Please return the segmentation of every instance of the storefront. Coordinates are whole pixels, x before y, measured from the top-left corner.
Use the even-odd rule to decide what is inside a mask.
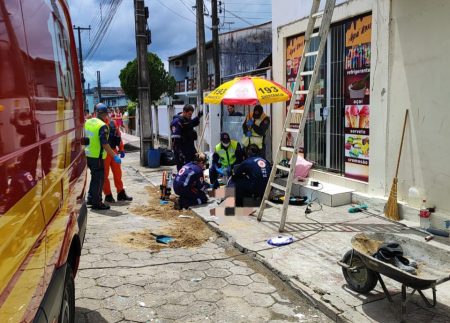
[[[303,147],[303,151],[307,159],[314,162],[317,168],[343,175],[347,177],[367,182],[369,175],[369,148],[370,80],[371,35],[371,14],[365,14],[332,25],[328,39],[327,46],[320,67],[319,79],[314,86],[314,96],[306,125]],[[302,54],[304,49],[304,34],[299,34],[286,38],[286,58],[285,65],[287,86],[294,92],[294,84],[299,64],[299,58]],[[301,95],[297,97],[295,108],[303,110],[305,97]],[[314,57],[308,57],[305,70],[312,70],[314,62]],[[310,51],[316,51],[320,43],[316,38],[311,44]],[[310,76],[305,76],[300,88],[305,89],[309,83]],[[300,120],[296,120],[290,127],[297,127]],[[288,145],[292,144],[292,140],[288,139]]]
[[[402,213],[417,221],[417,209],[408,194],[416,188],[429,205],[439,208],[434,217],[437,227],[443,228],[442,219],[449,219],[450,203],[448,196],[450,192],[450,150],[446,149],[450,128],[445,126],[450,118],[450,112],[448,108],[450,79],[448,73],[450,42],[446,32],[450,26],[450,2],[443,0],[431,0],[427,2],[400,0],[352,0],[339,1],[334,13],[325,53],[321,63],[320,79],[314,86],[315,94],[307,121],[303,146],[306,158],[314,162],[313,174],[330,183],[353,189],[358,193],[364,193],[372,200],[376,200],[381,210],[389,194],[397,163],[403,121],[406,108],[409,113],[398,177],[398,200],[402,202]],[[289,0],[280,7],[273,4],[273,77],[275,81],[291,86],[298,64],[298,58],[303,50],[303,35],[307,25],[310,3],[300,6],[297,1]],[[273,145],[279,144],[286,113],[286,105],[278,104],[273,106]],[[302,97],[297,100],[298,108],[302,106]],[[318,44],[312,44],[314,50]]]

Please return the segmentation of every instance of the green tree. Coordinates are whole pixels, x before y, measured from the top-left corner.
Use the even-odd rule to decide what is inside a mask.
[[[150,86],[151,102],[154,102],[160,99],[163,94],[173,95],[175,91],[176,83],[175,79],[164,69],[164,65],[160,58],[155,53],[148,53],[148,57],[147,59],[150,76]],[[137,101],[138,97],[138,78],[137,59],[129,62],[127,64],[120,72],[119,78],[121,83],[121,86],[128,98],[133,101]]]

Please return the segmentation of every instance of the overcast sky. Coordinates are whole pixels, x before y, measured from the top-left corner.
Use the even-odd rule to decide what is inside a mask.
[[[86,59],[84,69],[87,89],[89,82],[91,87],[96,87],[96,71],[101,71],[102,86],[120,86],[118,75],[127,62],[136,58],[134,14],[133,0],[122,0],[120,5],[98,49]],[[196,46],[195,24],[195,12],[192,8],[196,0],[145,0],[150,12],[149,25],[152,32],[152,43],[149,47],[149,51],[154,52],[166,63],[168,56],[173,56]],[[221,32],[247,27],[251,24],[259,24],[271,20],[271,0],[222,0],[222,12],[219,16],[221,23]],[[106,21],[108,9],[111,4],[121,0],[68,0],[73,24],[77,26],[85,27],[92,26],[92,31],[82,31],[82,40],[83,56],[86,57],[102,20]],[[211,39],[211,30],[206,27],[206,41]],[[205,24],[211,27],[211,16],[205,16]],[[210,0],[204,0],[208,12],[210,12]]]

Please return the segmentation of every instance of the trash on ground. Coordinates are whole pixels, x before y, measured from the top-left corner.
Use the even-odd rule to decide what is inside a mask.
[[[293,315],[301,320],[305,318],[305,315],[300,313],[297,314]]]
[[[190,219],[194,217],[187,215],[179,215],[178,218],[190,218]]]
[[[162,205],[167,205],[169,202],[166,200],[160,200],[159,204]]]
[[[365,203],[361,204],[356,206],[354,206],[348,209],[348,212],[351,213],[356,213],[361,212],[368,209],[368,208],[367,204],[363,204]]]
[[[150,234],[155,237],[156,242],[160,243],[167,244],[173,241],[174,239],[173,237],[165,235],[158,235],[151,233]]]
[[[143,302],[138,302],[139,306],[144,307],[147,305]]]
[[[274,246],[281,246],[291,244],[294,240],[295,239],[291,236],[283,236],[279,235],[281,236],[274,237],[267,240],[267,243]]]
[[[191,281],[192,282],[199,282],[203,279],[199,277],[194,277],[196,278],[192,278]]]

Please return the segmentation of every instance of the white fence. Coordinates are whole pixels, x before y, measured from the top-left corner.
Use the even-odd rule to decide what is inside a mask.
[[[220,105],[211,105],[205,104],[203,109],[204,116],[201,120],[200,125],[196,129],[200,141],[204,128],[204,133],[202,145],[199,150],[212,153],[216,144],[220,142],[220,132],[224,131],[229,133],[230,137],[240,142],[242,138],[242,124],[246,117],[230,117],[225,114],[222,118],[222,109]],[[170,124],[174,115],[181,113],[184,105],[174,105],[173,107],[166,105],[161,105],[157,107],[153,107],[153,129],[160,145],[165,145],[170,146]],[[271,132],[269,131],[266,140],[266,157],[271,161]],[[249,107],[239,107],[238,109],[245,114],[253,109]],[[266,114],[270,116],[270,105],[263,106]],[[195,110],[194,116],[198,113]]]

